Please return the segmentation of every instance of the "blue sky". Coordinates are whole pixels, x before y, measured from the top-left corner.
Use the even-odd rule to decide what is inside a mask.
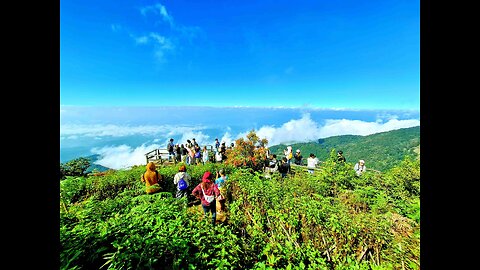
[[[420,1],[206,1],[121,1],[61,0],[60,5],[60,104],[66,106],[278,106],[367,109],[420,109]]]

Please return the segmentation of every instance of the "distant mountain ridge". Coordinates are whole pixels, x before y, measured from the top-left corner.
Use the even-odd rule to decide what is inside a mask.
[[[310,155],[308,154],[313,153],[322,161],[327,159],[332,149],[338,150],[342,150],[347,161],[351,163],[355,163],[360,159],[364,159],[366,163],[366,167],[369,168],[382,171],[387,170],[398,164],[406,156],[419,157],[420,149],[420,126],[405,128],[363,136],[361,135],[346,135],[334,136],[322,139],[312,142],[290,144],[294,151],[299,148],[305,160]],[[281,158],[283,155],[283,150],[288,146],[284,144],[276,145],[270,147],[271,152],[276,154]]]
[[[94,164],[94,162],[98,160],[100,156],[101,155],[95,154],[95,155],[91,155],[84,158],[87,158],[90,162],[91,166],[87,168],[86,173],[89,173],[95,171],[102,172],[112,169],[98,164]]]

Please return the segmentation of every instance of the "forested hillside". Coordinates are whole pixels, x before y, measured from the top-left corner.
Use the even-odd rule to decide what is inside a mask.
[[[332,149],[338,150],[342,150],[347,161],[354,164],[360,159],[365,160],[367,168],[384,171],[395,166],[407,155],[416,158],[419,156],[420,146],[420,126],[406,128],[364,136],[356,135],[343,135],[330,137],[313,142],[292,144],[293,150],[300,149],[304,158],[308,157],[309,153],[313,153],[322,161],[328,157]],[[280,156],[283,156],[283,151],[287,145],[281,144],[281,145],[270,146],[270,150]]]

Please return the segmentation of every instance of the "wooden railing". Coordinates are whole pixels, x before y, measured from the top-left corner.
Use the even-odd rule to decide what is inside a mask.
[[[150,162],[156,162],[163,163],[164,160],[168,160],[168,158],[169,154],[167,149],[155,149],[145,154],[146,158],[146,162],[147,164]]]

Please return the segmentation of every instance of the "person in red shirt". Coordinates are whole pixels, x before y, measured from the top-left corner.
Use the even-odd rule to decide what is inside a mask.
[[[216,217],[216,197],[220,195],[220,192],[217,187],[213,182],[214,175],[208,171],[204,173],[202,178],[202,182],[195,187],[192,192],[192,195],[199,199],[200,199],[205,216],[206,217],[208,216],[208,212],[212,212],[212,225],[215,225]]]

